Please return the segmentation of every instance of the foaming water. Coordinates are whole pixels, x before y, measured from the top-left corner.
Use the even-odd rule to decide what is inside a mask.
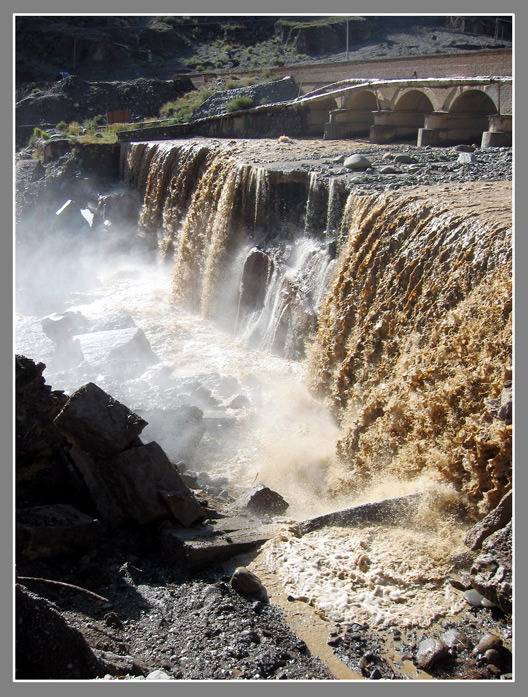
[[[322,616],[335,623],[364,623],[372,627],[386,628],[392,626],[427,626],[440,617],[458,612],[466,604],[461,594],[456,592],[446,580],[455,553],[464,549],[462,534],[446,536],[409,525],[405,527],[381,525],[368,525],[358,529],[333,527],[310,533],[301,537],[284,534],[265,544],[261,555],[269,569],[279,574],[285,585],[285,591],[295,599],[307,602]]]

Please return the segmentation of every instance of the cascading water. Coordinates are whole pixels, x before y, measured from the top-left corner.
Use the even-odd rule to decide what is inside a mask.
[[[379,624],[427,622],[460,606],[443,581],[452,556],[463,549],[464,526],[453,516],[487,512],[511,485],[511,426],[493,421],[485,405],[511,376],[511,221],[499,198],[507,196],[508,184],[476,184],[358,197],[334,183],[248,164],[248,154],[235,143],[194,142],[123,145],[122,179],[143,195],[138,238],[154,241],[151,263],[144,248],[137,254],[103,260],[88,243],[80,256],[99,263],[96,284],[68,294],[52,309],[69,315],[74,339],[61,351],[42,329],[42,318],[27,308],[16,315],[17,351],[46,362],[48,383],[69,393],[90,379],[149,421],[143,435],[159,441],[172,459],[187,459],[188,466],[222,482],[231,495],[256,482],[267,484],[290,502],[289,516],[301,519],[361,502],[417,491],[425,493],[414,527],[368,528],[355,534],[331,529],[297,538],[293,533],[264,546],[265,562],[279,573],[294,597],[305,597],[331,618],[351,618],[362,608],[362,621]],[[98,343],[108,331],[134,333],[135,347],[148,340],[150,351],[131,361]],[[191,407],[202,409],[207,429],[199,444],[184,443],[176,428]],[[436,590],[425,598],[417,589],[420,584]]]

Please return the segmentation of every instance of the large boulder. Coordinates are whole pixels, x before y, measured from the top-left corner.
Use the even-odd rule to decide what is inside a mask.
[[[142,525],[154,525],[166,520],[175,520],[181,525],[186,526],[204,520],[206,515],[203,508],[182,480],[177,469],[157,443],[153,442],[146,445],[141,444],[127,448],[113,457],[106,459],[98,459],[76,447],[71,449],[71,458],[86,484],[98,513],[102,520],[113,526],[118,526],[134,523]]]
[[[107,459],[116,455],[134,442],[146,425],[147,422],[93,383],[88,383],[77,390],[68,400],[64,407],[53,422],[67,438],[81,449],[97,458]]]

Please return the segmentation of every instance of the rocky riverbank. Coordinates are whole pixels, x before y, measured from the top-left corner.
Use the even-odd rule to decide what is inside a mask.
[[[258,561],[259,546],[272,534],[304,534],[323,525],[349,525],[386,518],[384,503],[364,506],[336,517],[320,518],[302,528],[281,515],[288,506],[279,496],[259,490],[232,503],[214,494],[214,481],[202,486],[172,469],[159,447],[143,445],[137,436],[146,422],[91,384],[69,398],[44,384],[42,366],[20,356],[17,360],[17,677],[21,679],[242,680],[330,680],[345,677],[349,679],[508,679],[511,675],[511,497],[506,497],[499,507],[471,531],[467,538],[468,553],[453,564],[450,582],[466,599],[466,608],[425,627],[374,629],[367,624],[323,622],[303,638],[298,617],[311,611],[304,598],[284,597],[284,588]],[[322,636],[344,666],[338,671],[323,651],[315,649]],[[144,466],[149,469],[149,488],[139,486]],[[509,415],[507,395],[501,408],[503,419]],[[156,486],[168,505],[156,500]],[[391,507],[393,520],[399,507]]]

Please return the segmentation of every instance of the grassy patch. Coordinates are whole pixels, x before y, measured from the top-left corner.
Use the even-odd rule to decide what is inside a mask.
[[[253,98],[241,96],[232,100],[227,104],[226,109],[227,112],[230,113],[241,110],[251,108],[254,104]]]
[[[188,121],[196,109],[207,99],[213,94],[212,90],[204,87],[203,88],[189,92],[177,100],[165,103],[160,109],[160,116],[171,119],[173,123],[184,123]]]

